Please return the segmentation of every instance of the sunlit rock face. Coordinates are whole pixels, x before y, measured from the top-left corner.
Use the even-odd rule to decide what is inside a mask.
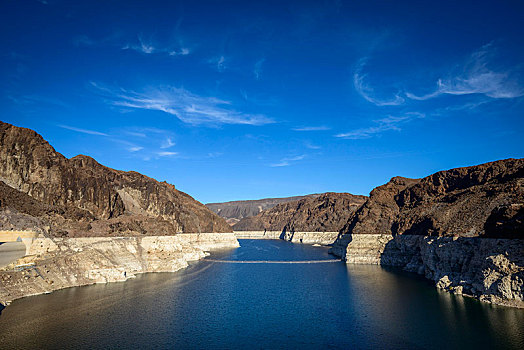
[[[221,249],[234,248],[240,246],[233,233],[201,233],[199,234],[180,234],[173,236],[115,237],[65,238],[39,238],[33,241],[27,256],[18,260],[0,271],[0,303],[5,304],[16,299],[26,296],[45,293],[64,288],[91,284],[123,281],[144,272],[173,272],[187,266],[189,261],[199,260],[207,255],[206,251]]]
[[[54,150],[52,146],[34,131],[0,122],[0,181],[41,203],[39,210],[32,210],[39,205],[25,206],[14,210],[34,217],[43,218],[50,230],[49,234],[56,236],[94,236],[115,235],[119,236],[134,235],[169,235],[181,232],[231,232],[231,228],[226,222],[190,196],[176,189],[173,185],[155,180],[135,172],[118,171],[99,164],[92,158],[82,155],[69,159]]]
[[[366,200],[365,196],[354,195],[347,193],[325,193],[317,197],[309,197],[296,201],[279,204],[272,208],[264,211],[255,216],[246,218],[242,220],[233,226],[235,231],[257,231],[261,230],[295,232],[328,232],[339,231],[347,221],[351,214]]]

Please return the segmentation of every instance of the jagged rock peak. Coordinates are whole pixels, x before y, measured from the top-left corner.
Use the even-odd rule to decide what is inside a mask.
[[[173,185],[162,183],[139,173],[115,170],[102,165],[89,156],[81,155],[68,159],[59,153],[37,133],[29,129],[17,127],[0,121],[0,179],[10,186],[46,204],[68,208],[73,207],[88,211],[97,220],[115,219],[125,215],[124,221],[130,221],[129,216],[145,221],[152,219],[164,220],[172,226],[171,232],[230,232],[231,228],[226,222],[188,195],[175,189]]]

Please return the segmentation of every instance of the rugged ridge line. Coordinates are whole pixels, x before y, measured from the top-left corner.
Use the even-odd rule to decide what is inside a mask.
[[[49,234],[57,236],[79,236],[128,235],[147,234],[145,235],[173,234],[184,232],[231,232],[231,228],[226,222],[190,196],[176,189],[173,185],[158,181],[133,171],[119,171],[103,166],[90,157],[81,155],[68,159],[59,153],[35,131],[0,122],[0,180],[11,187],[24,193],[45,205],[63,213],[56,215],[46,216],[46,222],[51,228]],[[83,225],[75,226],[74,222],[83,222]],[[75,215],[68,214],[76,209]],[[34,213],[38,217],[42,213]]]
[[[218,215],[224,218],[229,224],[233,225],[241,220],[241,219],[259,214],[261,211],[269,209],[281,203],[295,201],[309,197],[317,197],[321,194],[312,194],[308,195],[279,198],[268,198],[256,200],[246,200],[234,201],[219,203],[207,203],[206,206]]]
[[[366,200],[365,196],[354,195],[347,193],[336,193],[328,192],[315,197],[309,197],[296,201],[279,204],[272,208],[264,211],[255,216],[246,218],[242,220],[233,226],[234,231],[261,231],[259,230],[295,232],[299,231],[306,232],[326,232],[339,231],[347,221],[351,213],[357,209]]]

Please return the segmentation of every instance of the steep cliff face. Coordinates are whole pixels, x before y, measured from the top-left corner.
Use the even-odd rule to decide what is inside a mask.
[[[524,307],[524,159],[508,159],[465,168],[453,169],[439,172],[419,180],[394,178],[387,184],[373,190],[367,202],[351,216],[332,246],[331,252],[350,263],[367,263],[401,267],[405,270],[422,274],[435,282],[437,287],[456,293],[470,295],[483,300],[507,305]]]
[[[387,234],[356,234],[345,236],[346,244],[340,245],[338,241],[332,248],[333,253],[343,256],[346,262],[354,264],[375,264],[398,267],[410,272],[421,274],[435,283],[436,287],[456,294],[462,294],[475,297],[483,301],[524,308],[524,239],[510,239],[467,237],[432,237],[417,235],[400,235],[395,237]]]
[[[70,209],[75,208],[85,211],[95,219],[95,230],[89,233],[82,229],[82,233],[65,230],[64,234],[102,235],[113,232],[128,232],[151,234],[161,234],[154,231],[159,221],[163,221],[162,228],[169,234],[180,232],[230,232],[231,228],[226,222],[188,195],[175,189],[173,185],[162,183],[138,173],[119,171],[103,166],[90,157],[82,155],[68,159],[57,152],[39,135],[35,131],[0,122],[0,180],[46,205]]]
[[[297,201],[311,196],[312,198],[320,196],[320,194],[311,194],[304,196],[299,196],[280,198],[268,198],[256,200],[233,201],[221,203],[210,203],[206,204],[207,207],[220,216],[226,219],[232,225],[244,218],[254,216],[265,210],[270,209],[279,204],[293,201]]]
[[[246,218],[242,220],[233,226],[234,230],[239,231],[254,231],[261,230],[280,231],[284,230],[293,232],[298,231],[315,232],[338,231],[347,221],[351,213],[355,211],[361,204],[365,202],[366,197],[353,195],[348,193],[326,193],[314,198],[305,198],[298,201],[283,203],[262,212],[255,216]]]

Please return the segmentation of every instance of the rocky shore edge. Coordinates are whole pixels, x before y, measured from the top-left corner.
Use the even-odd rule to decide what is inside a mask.
[[[141,273],[152,272],[174,272],[188,266],[188,262],[201,259],[208,255],[208,251],[238,247],[239,244],[233,233],[188,233],[169,236],[68,238],[51,238],[39,237],[32,242],[26,256],[0,270],[0,304],[5,306],[17,299],[28,296],[48,293],[61,289],[98,283],[120,282],[132,278]]]
[[[459,295],[473,297],[481,301],[511,307],[524,308],[524,239],[508,239],[469,237],[437,237],[414,235],[399,235],[394,237],[389,234],[346,234],[340,236],[329,251],[349,264],[373,264],[397,267],[409,272],[417,273],[434,282],[437,288]]]

